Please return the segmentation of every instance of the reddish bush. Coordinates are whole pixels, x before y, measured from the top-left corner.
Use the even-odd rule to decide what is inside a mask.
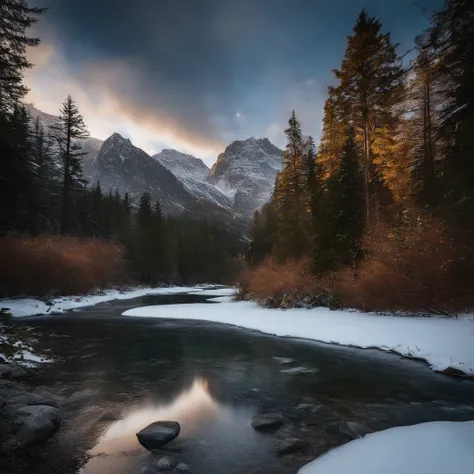
[[[270,259],[258,268],[242,276],[240,297],[255,299],[265,305],[281,307],[308,305],[325,305],[359,309],[367,311],[405,311],[431,313],[451,313],[465,311],[474,307],[474,245],[469,236],[451,232],[435,219],[425,218],[423,222],[417,220],[414,224],[395,230],[380,225],[366,236],[366,257],[357,268],[344,268],[330,274],[317,278],[310,274],[308,260],[279,264]]]
[[[9,296],[27,295],[34,296],[80,294],[94,289],[106,287],[119,282],[122,277],[122,249],[118,245],[94,239],[82,239],[74,237],[45,235],[36,237],[26,237],[11,235],[0,238],[0,296]]]

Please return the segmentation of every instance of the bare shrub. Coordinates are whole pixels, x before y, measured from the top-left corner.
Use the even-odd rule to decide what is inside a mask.
[[[240,281],[240,298],[254,299],[266,306],[281,307],[319,305],[360,309],[366,311],[400,311],[448,314],[465,311],[474,308],[474,243],[469,235],[453,232],[441,222],[428,216],[395,229],[381,225],[367,234],[365,242],[366,258],[355,268],[344,268],[319,278],[310,274],[308,259],[280,264],[270,259],[257,268],[242,275]]]
[[[113,243],[105,242],[95,239],[81,239],[76,237],[44,235],[35,237],[27,237],[11,235],[0,238],[0,296],[9,296],[28,295],[33,296],[81,294],[94,289],[106,287],[121,281],[123,266],[121,247]]]

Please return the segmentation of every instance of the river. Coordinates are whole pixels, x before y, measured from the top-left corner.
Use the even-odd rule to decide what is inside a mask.
[[[194,302],[213,301],[198,295],[142,296],[132,300],[112,301],[61,315],[18,319],[15,324],[30,326],[39,339],[38,349],[55,357],[56,363],[43,365],[32,383],[39,389],[47,391],[58,397],[63,414],[61,429],[51,440],[14,459],[14,473],[83,474],[150,474],[155,472],[158,459],[166,454],[195,474],[265,474],[296,473],[301,466],[332,447],[342,444],[351,437],[343,427],[355,422],[373,430],[437,420],[474,420],[474,382],[453,378],[432,372],[426,364],[376,350],[363,350],[292,339],[274,337],[250,331],[211,323],[121,317],[124,310],[145,305],[188,303],[190,313]],[[138,444],[135,433],[149,424],[160,419],[178,420],[182,427],[181,435],[160,453],[149,453]],[[252,418],[261,413],[277,413],[283,415],[286,424],[275,433],[258,433],[250,425]],[[308,445],[294,454],[278,455],[276,450],[281,442],[296,437]],[[303,366],[309,373],[294,375],[290,369]]]

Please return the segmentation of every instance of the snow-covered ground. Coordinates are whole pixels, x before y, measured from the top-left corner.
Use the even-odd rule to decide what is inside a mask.
[[[9,336],[5,331],[5,327],[0,324],[0,364],[2,360],[16,363],[28,367],[32,367],[38,365],[36,364],[54,362],[54,360],[40,354],[36,353],[30,343],[17,338]]]
[[[15,317],[24,317],[62,312],[81,307],[90,306],[112,300],[130,299],[147,295],[166,295],[180,293],[198,293],[206,291],[210,292],[208,296],[217,295],[228,295],[229,291],[222,293],[218,292],[224,290],[208,290],[208,285],[188,287],[162,287],[158,288],[142,287],[137,287],[127,291],[115,290],[106,290],[96,294],[71,296],[52,299],[48,304],[40,300],[32,298],[12,299],[6,299],[0,300],[0,308],[4,308]],[[217,291],[217,293],[212,293],[213,291]]]
[[[211,305],[206,303],[140,307],[123,312],[125,316],[203,320],[234,325],[280,336],[287,336],[365,348],[373,347],[396,352],[404,356],[423,359],[427,361],[434,370],[456,369],[470,376],[474,376],[474,316],[463,316],[458,319],[385,316],[347,311],[332,311],[326,308],[281,310],[277,309],[265,309],[252,302],[231,302],[229,296],[224,295],[212,300],[220,303]],[[217,291],[214,295],[222,294]]]
[[[472,474],[474,470],[474,420],[465,422],[433,422],[404,427],[399,427],[368,435],[361,439],[356,440],[332,450],[300,469],[298,474],[343,474],[347,473],[356,474]]]

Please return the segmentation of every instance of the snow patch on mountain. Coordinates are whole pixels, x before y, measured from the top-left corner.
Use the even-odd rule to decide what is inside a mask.
[[[269,200],[272,194],[277,173],[281,169],[282,161],[282,151],[265,138],[261,139],[252,137],[246,140],[234,142],[226,148],[225,152],[219,155],[218,159],[211,169],[207,181],[214,185],[229,198],[234,200],[233,207],[235,211],[248,217],[252,216],[255,209],[259,208]]]

